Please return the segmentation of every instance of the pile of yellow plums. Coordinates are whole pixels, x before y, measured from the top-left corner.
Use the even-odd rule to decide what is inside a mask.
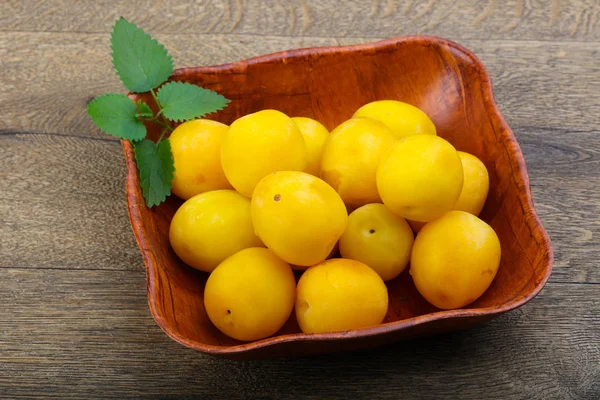
[[[187,265],[210,274],[204,290],[204,305],[211,322],[226,335],[242,341],[258,340],[278,332],[294,311],[300,329],[307,333],[341,331],[376,325],[384,320],[388,307],[387,281],[396,277],[410,264],[410,275],[423,298],[442,310],[464,307],[482,295],[494,279],[500,262],[500,243],[493,229],[477,217],[485,202],[489,187],[488,171],[477,157],[456,150],[450,143],[436,135],[436,127],[426,114],[410,104],[389,100],[368,103],[330,133],[320,122],[305,117],[291,118],[277,110],[263,110],[237,119],[229,126],[203,118],[178,125],[170,138],[175,167],[172,192],[185,200],[172,219],[169,238],[174,251]],[[297,283],[293,270],[303,271]]]

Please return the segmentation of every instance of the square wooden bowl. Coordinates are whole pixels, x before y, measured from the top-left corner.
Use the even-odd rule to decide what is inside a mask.
[[[210,117],[227,124],[244,115],[264,109],[277,109],[291,116],[303,116],[318,119],[330,130],[348,118],[362,105],[379,99],[397,99],[417,106],[432,118],[440,136],[450,141],[457,149],[474,154],[484,162],[490,174],[490,193],[480,217],[496,230],[502,246],[502,258],[498,273],[490,288],[476,301],[463,309],[444,311],[431,306],[418,294],[407,271],[389,283],[389,310],[383,324],[363,329],[323,334],[302,334],[293,315],[276,335],[262,340],[246,343],[229,338],[216,329],[208,319],[203,303],[203,291],[208,274],[197,271],[183,264],[171,249],[168,236],[169,224],[181,201],[172,195],[162,206],[149,209],[144,204],[131,145],[123,141],[127,167],[127,198],[130,220],[147,268],[147,289],[150,310],[159,326],[172,338],[182,344],[203,352],[233,358],[245,359],[346,350],[379,345],[407,338],[461,329],[483,322],[522,305],[538,294],[551,274],[553,254],[549,238],[536,214],[532,201],[525,163],[517,141],[495,105],[489,77],[482,64],[468,49],[447,40],[426,36],[408,36],[362,45],[291,50],[219,66],[178,69],[171,80],[189,82],[217,91],[232,100],[228,108]],[[144,94],[130,97],[153,104],[152,97]],[[158,128],[149,125],[150,137],[157,137]]]

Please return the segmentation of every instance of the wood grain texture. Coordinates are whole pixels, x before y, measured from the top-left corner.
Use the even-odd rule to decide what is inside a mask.
[[[598,246],[600,209],[598,157],[600,66],[599,4],[597,0],[501,1],[349,1],[342,7],[335,0],[305,1],[152,1],[120,2],[7,0],[0,2],[0,110],[0,399],[23,398],[328,398],[600,399],[599,308]],[[371,351],[295,359],[239,363],[202,356],[170,340],[154,323],[146,302],[143,266],[126,218],[123,184],[125,170],[119,142],[99,142],[107,138],[94,128],[85,114],[86,102],[106,91],[123,91],[110,66],[108,34],[116,16],[131,18],[166,44],[179,66],[220,64],[270,52],[301,47],[363,43],[399,34],[426,33],[454,39],[476,52],[490,72],[498,105],[518,138],[527,161],[535,204],[555,246],[555,267],[549,284],[534,301],[481,327],[463,332],[403,343]]]
[[[250,398],[283,399],[301,398],[314,399],[380,398],[427,399],[504,399],[508,398],[547,399],[594,399],[600,390],[600,323],[595,313],[600,307],[600,285],[549,284],[533,302],[480,327],[461,332],[407,342],[367,351],[322,356],[250,362],[235,362],[201,355],[170,340],[155,324],[148,311],[145,294],[145,277],[142,271],[94,271],[32,270],[26,269],[0,269],[0,298],[4,301],[0,311],[0,394],[4,399],[21,398],[117,398],[238,399]]]
[[[0,107],[3,111],[0,128],[21,131],[43,132],[102,137],[101,133],[92,123],[86,113],[87,103],[96,96],[108,92],[124,92],[112,68],[108,34],[89,34],[0,32],[0,52],[4,71],[5,88],[0,93]],[[498,104],[510,125],[591,131],[600,126],[600,113],[596,112],[596,105],[600,103],[600,52],[599,47],[585,43],[461,40],[462,44],[474,51],[490,72]],[[224,35],[197,36],[196,35],[156,35],[173,54],[176,65],[182,67],[220,64],[272,52],[295,48],[369,42],[384,38],[342,39],[305,37],[295,38],[269,37],[254,38],[246,36]]]
[[[0,159],[3,167],[0,171],[0,235],[2,239],[2,256],[0,260],[0,267],[19,267],[97,269],[128,269],[143,268],[127,218],[126,204],[124,200],[124,163],[119,142],[115,140],[98,140],[73,137],[30,134],[1,134],[0,139]]]
[[[267,36],[358,37],[416,34],[442,35],[450,39],[522,39],[524,35],[534,40],[553,40],[557,38],[572,40],[600,40],[600,4],[595,0],[563,0],[541,1],[511,0],[507,1],[493,0],[478,1],[462,0],[449,2],[436,0],[418,1],[375,0],[371,1],[357,0],[345,1],[338,6],[332,1],[310,0],[262,0],[258,1],[236,0],[200,1],[194,2],[145,0],[135,1],[135,5],[107,0],[95,1],[59,0],[46,1],[24,0],[8,0],[1,3],[0,13],[3,30],[46,32],[50,31],[93,32],[109,32],[115,20],[121,16],[141,24],[151,32],[203,34],[219,33]]]
[[[600,248],[597,244],[597,239],[600,232],[600,161],[600,131],[585,132],[554,130],[547,130],[529,127],[516,127],[517,137],[524,153],[530,175],[533,196],[539,216],[550,233],[555,253],[555,260],[552,278],[558,282],[581,282],[600,283],[600,270],[595,266],[600,258]]]

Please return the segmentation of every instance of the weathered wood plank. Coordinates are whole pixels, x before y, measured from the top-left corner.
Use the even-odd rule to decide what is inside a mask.
[[[600,132],[594,128],[588,132],[553,129],[546,129],[524,126],[517,126],[513,129],[525,157],[529,173],[534,177],[579,178],[600,176]]]
[[[535,205],[538,213],[551,238],[555,254],[555,259],[552,279],[558,282],[593,282],[600,283],[600,273],[596,260],[600,259],[600,248],[597,243],[597,238],[600,233],[600,177],[600,145],[599,132],[571,132],[524,127],[514,129],[527,163]]]
[[[0,162],[2,167],[0,171],[0,235],[2,242],[0,253],[0,266],[6,267],[80,268],[87,269],[142,269],[143,265],[129,223],[124,192],[125,168],[121,145],[117,140],[103,140],[83,139],[64,136],[34,135],[0,135]]]
[[[108,34],[29,33],[0,32],[0,53],[3,69],[3,89],[0,93],[0,107],[2,111],[0,129],[18,131],[60,133],[97,137],[102,134],[92,123],[86,113],[87,103],[95,96],[111,91],[124,92],[111,66]],[[463,44],[475,51],[487,67],[491,75],[497,101],[510,125],[590,131],[600,126],[600,115],[595,108],[600,102],[600,57],[599,46],[581,43],[461,40]],[[258,39],[246,36],[218,35],[203,36],[185,35],[157,35],[171,51],[178,66],[212,65],[244,59],[253,56],[291,48],[344,44],[377,40],[377,38],[365,39],[336,40],[331,38],[298,38],[264,37]]]
[[[0,55],[4,72],[2,79],[4,88],[0,93],[0,106],[2,110],[0,129],[10,129],[14,131],[62,133],[98,137],[103,136],[90,120],[86,111],[88,102],[96,96],[108,92],[125,92],[112,68],[108,34],[97,35],[54,33],[0,33]],[[199,37],[184,35],[158,37],[172,53],[177,66],[208,65],[241,59],[264,52],[282,50],[288,47],[304,47],[316,45],[334,45],[331,39],[299,39],[275,38],[262,40],[258,43],[249,38],[231,39],[222,35],[207,43]]]
[[[597,238],[600,233],[600,180],[598,176],[591,178],[563,178],[541,177],[537,178],[534,176],[532,185],[533,197],[537,211],[545,226],[551,238],[555,255],[555,259],[552,276],[555,281],[588,282],[600,283],[600,270],[597,263],[600,258],[600,249]]]
[[[340,37],[389,36],[405,34],[422,33],[447,36],[454,39],[519,39],[552,40],[558,39],[575,40],[600,40],[600,5],[596,0],[531,1],[519,0],[499,1],[495,0],[481,1],[404,1],[386,0],[364,1],[345,1],[342,5],[334,0],[311,0],[299,1],[277,0],[246,1],[234,0],[202,1],[191,3],[182,0],[165,2],[148,0],[136,1],[136,8],[124,3],[107,0],[88,2],[69,0],[35,1],[31,0],[10,0],[1,3],[0,13],[2,30],[25,31],[109,32],[116,18],[123,16],[140,24],[150,31],[158,33],[184,33],[197,34],[230,33],[250,35]]]
[[[201,355],[170,340],[157,326],[148,312],[145,295],[145,277],[142,271],[85,271],[0,269],[0,336],[0,394],[2,398],[96,398],[114,396],[121,398],[271,398],[346,399],[360,395],[369,398],[437,399],[441,398],[486,399],[524,398],[591,399],[600,392],[600,314],[600,285],[550,283],[539,296],[526,306],[478,328],[463,332],[412,341],[368,351],[301,358],[253,362],[234,362]]]
[[[129,225],[124,196],[124,163],[120,142],[111,139],[103,140],[55,135],[33,134],[0,134],[0,160],[3,166],[0,170],[0,235],[3,239],[0,251],[0,267],[132,270],[144,268]],[[600,283],[600,272],[595,261],[600,259],[600,250],[596,240],[600,233],[600,194],[597,189],[600,184],[600,139],[599,132],[577,132],[524,129],[518,131],[530,172],[534,199],[541,218],[553,241],[555,252],[554,282],[587,282]]]

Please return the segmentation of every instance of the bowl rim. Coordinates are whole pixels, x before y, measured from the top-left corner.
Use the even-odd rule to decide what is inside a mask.
[[[445,45],[461,53],[470,60],[481,78],[481,88],[484,105],[493,127],[502,137],[501,142],[508,154],[513,180],[521,182],[523,186],[519,192],[519,200],[525,211],[525,223],[531,232],[537,232],[540,246],[548,252],[548,259],[544,275],[537,281],[533,290],[524,296],[518,297],[500,306],[471,309],[442,310],[405,319],[354,330],[319,333],[291,333],[229,346],[210,345],[187,338],[172,329],[158,313],[158,305],[151,293],[155,291],[159,266],[150,248],[150,241],[146,232],[137,221],[141,221],[141,208],[146,207],[140,191],[132,145],[127,141],[121,140],[127,165],[126,194],[129,215],[133,231],[146,266],[147,276],[147,294],[150,311],[156,322],[166,334],[179,343],[202,352],[218,355],[233,355],[290,342],[321,342],[377,336],[436,321],[457,318],[480,317],[492,317],[520,307],[535,297],[545,285],[551,274],[554,257],[551,241],[536,212],[531,193],[529,179],[523,155],[514,134],[502,116],[495,101],[489,75],[482,63],[470,50],[455,42],[443,38],[427,35],[410,35],[394,37],[369,43],[344,46],[332,46],[305,48],[282,51],[254,57],[240,61],[213,66],[180,68],[175,70],[170,79],[182,78],[189,74],[204,74],[236,69],[243,66],[265,63],[308,55],[336,53],[350,53],[363,50],[379,51],[391,48],[401,43],[412,43]]]

